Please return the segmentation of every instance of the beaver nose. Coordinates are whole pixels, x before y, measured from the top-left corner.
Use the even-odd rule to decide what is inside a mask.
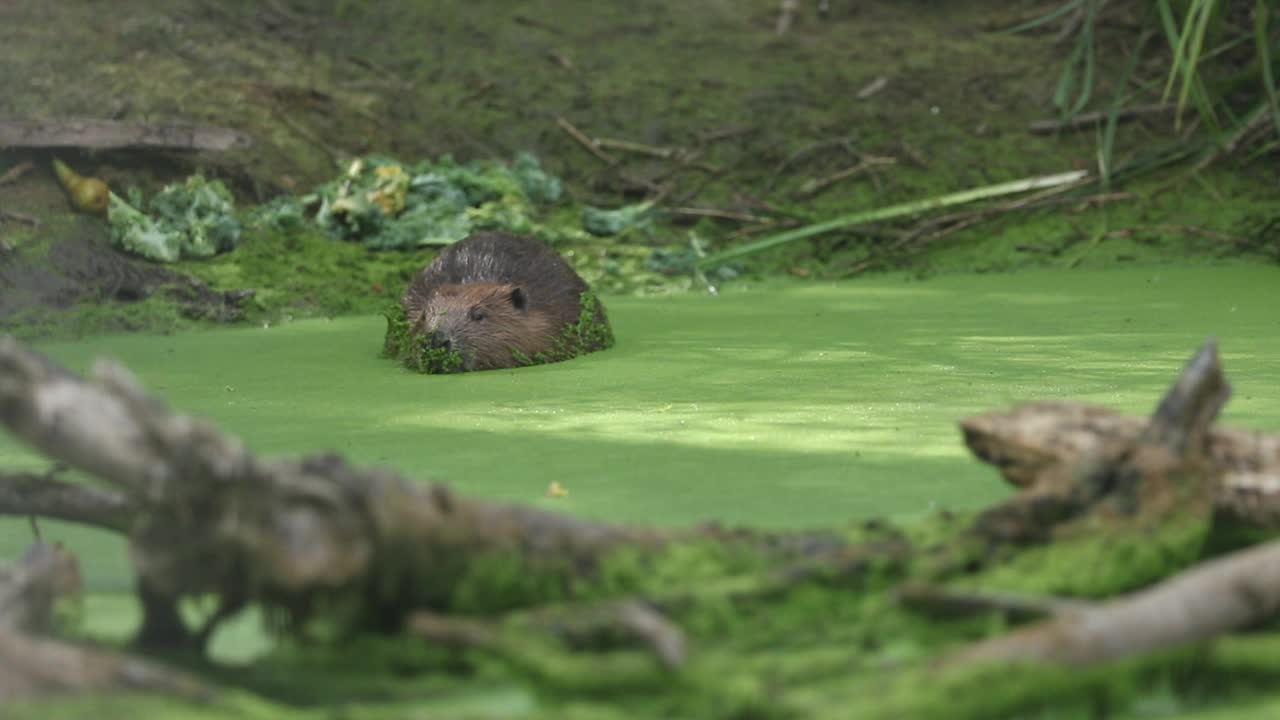
[[[440,348],[447,351],[451,349],[452,344],[450,339],[445,335],[438,331],[433,331],[428,336],[428,341],[433,348]]]

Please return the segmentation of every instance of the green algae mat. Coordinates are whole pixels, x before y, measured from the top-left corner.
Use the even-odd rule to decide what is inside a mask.
[[[969,458],[955,425],[961,417],[1025,400],[1062,398],[1093,402],[1131,413],[1147,414],[1189,352],[1208,336],[1217,336],[1227,370],[1237,387],[1222,422],[1259,429],[1280,430],[1280,397],[1267,395],[1280,376],[1280,270],[1241,264],[945,277],[920,282],[893,277],[834,284],[778,283],[729,287],[718,296],[680,295],[663,298],[605,298],[619,343],[607,351],[548,366],[445,376],[420,376],[379,357],[385,323],[382,317],[345,318],[163,336],[116,336],[41,345],[40,349],[79,373],[100,355],[119,359],[173,407],[208,418],[268,456],[332,449],[359,463],[387,464],[411,477],[447,481],[462,492],[549,507],[609,520],[677,526],[709,519],[756,526],[827,526],[874,515],[911,516],[937,507],[970,508],[987,504],[1007,492],[997,476]],[[40,468],[42,460],[0,437],[0,467]],[[27,538],[26,524],[3,520],[5,549],[11,555]],[[543,497],[553,480],[570,491],[564,498]]]
[[[159,337],[123,336],[42,345],[40,349],[79,372],[103,354],[125,363],[154,392],[180,411],[206,416],[265,455],[335,450],[357,463],[387,464],[411,477],[444,480],[467,494],[523,502],[603,519],[680,526],[707,519],[761,527],[837,526],[875,515],[908,518],[939,508],[973,509],[1008,493],[996,473],[967,457],[954,423],[964,416],[1030,399],[1076,399],[1146,415],[1192,350],[1207,336],[1217,336],[1227,374],[1237,390],[1222,420],[1228,426],[1280,430],[1280,364],[1280,270],[1239,264],[945,277],[922,282],[891,277],[839,284],[774,283],[726,288],[718,297],[605,298],[619,342],[613,349],[559,364],[452,376],[419,376],[379,357],[384,321],[379,317],[347,318]],[[45,537],[67,540],[82,561],[89,590],[87,632],[105,638],[123,638],[136,623],[123,544],[103,534],[46,522]],[[263,645],[259,633],[239,622],[217,637],[213,653],[225,659],[245,658]],[[0,553],[16,558],[31,539],[25,521],[0,521]],[[5,437],[0,445],[0,468],[41,468],[43,463]],[[566,497],[543,496],[552,481],[569,489]]]

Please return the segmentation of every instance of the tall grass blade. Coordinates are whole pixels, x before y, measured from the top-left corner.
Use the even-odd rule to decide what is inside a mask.
[[[1280,100],[1275,79],[1272,70],[1270,47],[1267,28],[1270,12],[1268,0],[1256,0],[1255,15],[1255,35],[1256,49],[1263,79],[1264,87],[1271,113],[1278,137],[1280,137]]]
[[[995,34],[1016,34],[1048,23],[1071,12],[1079,7],[1086,0],[1072,0],[1069,2],[1065,3],[1057,9],[1039,17],[1010,28],[999,31]]]
[[[1109,191],[1113,165],[1115,135],[1120,112],[1126,99],[1126,90],[1138,64],[1142,52],[1152,33],[1148,30],[1140,35],[1118,84],[1101,138],[1099,156],[1099,164],[1100,180],[1103,191]]]

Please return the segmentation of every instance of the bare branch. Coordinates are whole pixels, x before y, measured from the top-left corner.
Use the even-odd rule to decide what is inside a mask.
[[[1053,619],[969,647],[947,660],[947,665],[995,661],[1033,661],[1086,665],[1204,640],[1266,620],[1280,611],[1280,541],[1274,541],[1201,564],[1145,590],[1088,608],[1066,612]]]
[[[136,512],[132,504],[122,495],[99,489],[60,481],[48,476],[25,473],[0,474],[0,515],[33,516],[46,517],[88,525],[123,533],[130,527]]]

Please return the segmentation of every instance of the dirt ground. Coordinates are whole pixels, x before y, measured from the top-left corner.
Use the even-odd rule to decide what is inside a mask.
[[[196,170],[226,180],[245,205],[305,190],[333,177],[353,156],[379,151],[410,161],[439,156],[506,159],[528,149],[565,182],[570,200],[608,207],[647,198],[660,200],[673,219],[646,243],[685,245],[684,228],[692,223],[715,243],[733,243],[763,230],[1020,177],[1093,167],[1098,139],[1093,127],[1050,135],[1029,133],[1028,123],[1053,116],[1052,98],[1066,47],[1053,41],[1059,22],[1018,36],[995,32],[1045,12],[1043,2],[833,2],[825,15],[817,2],[802,2],[786,33],[778,34],[779,3],[773,0],[683,2],[656,0],[620,5],[579,0],[354,3],[289,1],[125,0],[110,7],[86,0],[16,0],[0,4],[0,118],[39,119],[87,117],[146,122],[194,122],[236,129],[252,137],[252,148],[223,152],[58,149],[57,156],[117,188],[135,184],[151,192]],[[72,217],[48,168],[49,149],[0,149],[0,173],[26,159],[37,169],[0,188],[0,210],[21,215],[0,223],[0,277],[30,276],[22,269],[38,249],[74,240],[109,253],[101,225]],[[1091,207],[1080,215],[1008,220],[953,235],[941,254],[905,257],[875,266],[928,268],[939,263],[987,271],[1055,261],[1098,220]],[[1210,230],[1226,232],[1268,200],[1262,190],[1275,176],[1256,163],[1153,197],[1102,221],[1188,223],[1187,215]],[[802,275],[859,268],[902,234],[896,228],[870,227],[792,248],[778,267]],[[1104,104],[1137,24],[1138,3],[1113,3],[1096,39],[1101,64],[1095,95]],[[1103,263],[1171,252],[1157,240],[1128,235],[1088,259]],[[1122,156],[1169,134],[1168,117],[1125,124],[1116,143]],[[1153,52],[1136,71],[1151,87],[1163,79],[1165,57]],[[1176,252],[1217,253],[1212,240]],[[252,288],[214,287],[210,299],[225,304],[224,293]],[[744,225],[744,218],[769,217],[774,225]],[[102,290],[94,289],[80,299],[95,303]],[[580,136],[603,141],[589,149]]]

